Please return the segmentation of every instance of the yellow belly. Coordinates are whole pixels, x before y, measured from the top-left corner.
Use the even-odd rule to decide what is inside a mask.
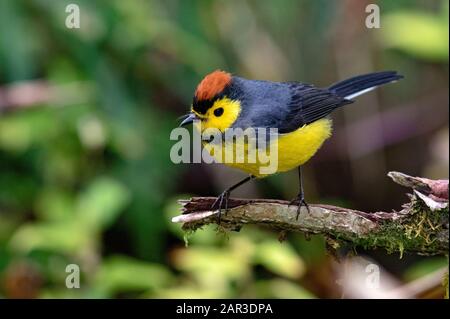
[[[327,119],[322,119],[304,126],[291,133],[280,135],[278,139],[272,142],[277,144],[273,147],[268,149],[278,150],[276,170],[273,173],[288,171],[301,165],[308,161],[317,151],[328,137],[330,137],[332,129],[331,124],[331,120]],[[255,163],[249,163],[246,153],[244,156],[244,163],[231,162],[225,161],[223,154],[219,159],[207,144],[205,147],[216,160],[228,166],[236,168],[255,176],[262,177],[273,174],[268,174],[261,171],[261,167],[268,165],[257,160]]]

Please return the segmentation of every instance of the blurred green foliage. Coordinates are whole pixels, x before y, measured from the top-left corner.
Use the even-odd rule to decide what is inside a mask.
[[[323,238],[317,236],[308,241],[298,234],[289,235],[287,242],[279,243],[274,232],[248,227],[240,233],[223,235],[211,227],[188,236],[189,247],[184,246],[185,233],[169,219],[178,213],[177,199],[188,197],[187,193],[199,192],[201,196],[219,187],[211,174],[195,165],[174,165],[169,160],[170,130],[177,125],[176,118],[187,110],[196,84],[203,75],[219,67],[242,75],[277,80],[307,79],[311,82],[328,83],[335,72],[330,70],[334,42],[339,41],[339,35],[332,33],[343,9],[337,2],[321,1],[146,1],[99,1],[3,0],[0,6],[0,297],[87,298],[133,297],[152,298],[213,298],[217,297],[306,298],[335,296],[333,275],[328,269],[331,260],[325,253]],[[420,63],[448,63],[448,2],[434,0],[432,6],[424,6],[421,1],[380,1],[385,17],[377,40],[373,39],[373,50],[384,58],[382,68],[393,68],[404,59],[396,50],[414,61],[408,72],[417,75]],[[279,177],[267,183],[260,196],[288,195],[292,187]],[[79,264],[82,272],[80,289],[65,288],[66,266],[71,263]],[[73,2],[79,4],[81,12],[81,29],[67,29],[65,6]],[[425,266],[411,273],[425,273],[436,268]],[[416,91],[413,87],[404,96]],[[364,14],[360,16],[363,29]]]
[[[384,31],[382,34],[382,40],[387,47],[405,51],[407,53],[418,58],[440,62],[448,61],[449,53],[449,44],[448,40],[449,34],[449,2],[442,2],[442,7],[440,12],[434,14],[416,10],[409,10],[394,12],[385,16],[383,20],[383,25]]]

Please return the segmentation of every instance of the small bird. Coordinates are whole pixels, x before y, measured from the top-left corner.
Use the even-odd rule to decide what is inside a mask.
[[[214,128],[224,133],[231,128],[240,128],[244,130],[248,128],[276,128],[278,132],[276,139],[278,150],[278,165],[275,173],[284,172],[298,167],[299,187],[298,195],[289,203],[298,205],[297,214],[297,220],[301,207],[305,206],[309,212],[309,207],[305,199],[303,188],[301,166],[311,158],[322,145],[325,140],[331,136],[332,124],[329,114],[339,107],[353,103],[355,98],[376,88],[381,85],[399,80],[404,77],[393,71],[379,72],[356,76],[334,84],[326,88],[319,88],[312,85],[299,82],[276,82],[257,80],[248,80],[217,69],[204,77],[197,87],[194,95],[190,113],[186,115],[179,126],[183,126],[194,122],[194,126],[202,133],[209,128]],[[218,196],[212,207],[219,209],[219,221],[222,208],[227,212],[228,206],[228,201],[231,191],[244,184],[252,179],[265,177],[271,174],[261,174],[260,163],[228,163],[223,164],[237,168],[249,174],[246,178],[228,188]],[[207,140],[203,147],[208,147]]]

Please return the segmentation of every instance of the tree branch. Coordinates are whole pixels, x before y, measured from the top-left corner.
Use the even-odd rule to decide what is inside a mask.
[[[310,205],[310,212],[303,206],[297,221],[296,216],[297,206],[289,206],[287,201],[260,199],[230,199],[228,205],[230,209],[227,214],[222,214],[220,227],[225,230],[231,230],[238,231],[243,225],[250,224],[264,225],[279,231],[293,231],[311,234],[322,234],[326,236],[328,244],[335,248],[342,244],[350,244],[368,249],[383,248],[390,252],[399,251],[402,255],[404,251],[427,255],[441,255],[448,254],[449,247],[448,210],[448,180],[431,180],[409,176],[398,172],[392,172],[388,174],[395,182],[413,189],[409,202],[403,205],[403,209],[398,212],[383,212],[369,213],[328,205]],[[210,209],[215,199],[210,197],[195,197],[188,200],[180,200],[182,215],[174,217],[171,221],[183,224],[182,228],[187,231],[193,231],[205,225],[218,222],[218,212]]]

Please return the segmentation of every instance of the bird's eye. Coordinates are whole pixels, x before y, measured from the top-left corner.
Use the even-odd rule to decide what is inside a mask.
[[[224,110],[221,106],[220,108],[218,108],[214,110],[214,114],[216,117],[220,117],[224,112]]]

